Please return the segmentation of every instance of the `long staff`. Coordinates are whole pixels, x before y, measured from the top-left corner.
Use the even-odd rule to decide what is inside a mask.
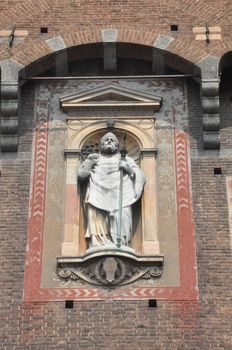
[[[119,196],[119,205],[118,218],[117,237],[117,247],[120,248],[121,246],[122,237],[121,236],[122,218],[122,214],[123,196],[123,169],[120,169],[120,177]],[[125,132],[124,137],[124,146],[122,150],[120,151],[121,157],[120,161],[121,160],[125,160],[125,157],[127,153],[125,146],[126,134]]]

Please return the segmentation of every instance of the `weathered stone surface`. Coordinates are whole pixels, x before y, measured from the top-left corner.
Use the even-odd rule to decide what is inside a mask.
[[[154,42],[153,46],[156,48],[161,49],[165,49],[174,39],[173,37],[165,35],[159,35],[155,42]]]
[[[18,74],[21,69],[23,69],[24,66],[20,64],[12,59],[8,59],[0,61],[1,73],[1,81],[3,82],[7,82],[18,81]]]
[[[16,141],[18,137],[18,85],[17,81],[9,82],[2,82],[1,87],[1,150],[4,152],[8,152],[12,151],[13,152],[17,151]],[[12,140],[12,148],[10,143]],[[6,140],[3,139],[6,138]]]
[[[219,69],[219,65],[220,57],[216,56],[212,56],[210,55],[196,63],[198,64],[197,65],[201,70],[203,79],[218,79]]]
[[[18,72],[24,67],[18,63],[11,59],[6,60],[0,61],[1,73],[1,150],[4,152],[13,152],[17,151],[18,127]]]
[[[220,148],[220,136],[216,134],[220,129],[219,98],[219,79],[202,79],[202,102],[203,124],[203,144],[205,149],[211,149],[216,148],[214,149]],[[212,135],[209,134],[212,132]]]
[[[47,40],[46,41],[48,45],[53,51],[57,51],[62,50],[66,48],[66,46],[61,36],[57,36]]]
[[[203,130],[206,131],[219,131],[220,129],[220,116],[218,115],[210,115],[204,114],[203,117]]]
[[[116,42],[117,38],[117,29],[104,29],[100,32],[102,32],[102,38],[103,42],[107,43],[111,43]]]
[[[81,280],[86,285],[90,284],[106,287],[113,287],[131,284],[141,279],[144,280],[157,279],[162,275],[164,258],[163,256],[137,256],[133,253],[131,253],[126,249],[106,248],[90,254],[84,257],[70,258],[57,257],[57,273],[60,278],[67,281],[72,281]]]
[[[204,134],[204,140],[203,138],[204,144],[204,148],[207,149],[219,149],[220,147],[220,137],[219,133],[210,131],[205,131]],[[209,129],[209,126],[206,127]]]
[[[116,46],[117,34],[117,30],[115,29],[104,29],[100,32],[102,32],[102,39],[104,43],[104,70],[109,71],[113,71],[117,69],[117,61]]]

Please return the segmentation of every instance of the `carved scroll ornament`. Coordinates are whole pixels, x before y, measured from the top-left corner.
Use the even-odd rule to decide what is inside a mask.
[[[104,252],[104,256],[94,253],[86,257],[69,259],[67,258],[58,258],[57,271],[58,275],[63,279],[73,281],[80,280],[87,283],[104,286],[117,286],[129,284],[140,279],[154,279],[161,276],[163,268],[163,256],[151,257],[139,257],[134,254],[121,251],[111,251],[109,250]]]

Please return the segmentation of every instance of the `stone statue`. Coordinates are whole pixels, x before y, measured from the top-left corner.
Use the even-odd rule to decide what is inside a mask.
[[[139,200],[142,194],[145,181],[145,176],[133,159],[127,156],[121,156],[119,150],[119,142],[117,138],[113,133],[109,132],[100,139],[101,154],[96,153],[90,154],[87,158],[81,165],[78,171],[78,179],[80,182],[87,181],[87,190],[85,199],[85,203],[87,222],[87,227],[85,236],[89,243],[89,248],[98,247],[113,247],[128,246],[132,238],[132,204]]]

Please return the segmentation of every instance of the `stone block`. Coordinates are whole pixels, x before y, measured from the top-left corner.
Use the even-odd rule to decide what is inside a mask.
[[[66,48],[66,46],[61,36],[59,36],[46,40],[46,42],[50,48],[54,51],[57,51],[62,50]]]
[[[118,41],[117,40],[117,30],[115,29],[104,29],[100,32],[102,32],[102,41],[106,43],[110,43]]]
[[[153,46],[156,48],[161,49],[165,49],[174,39],[173,37],[165,35],[159,35],[155,42],[154,42]]]

